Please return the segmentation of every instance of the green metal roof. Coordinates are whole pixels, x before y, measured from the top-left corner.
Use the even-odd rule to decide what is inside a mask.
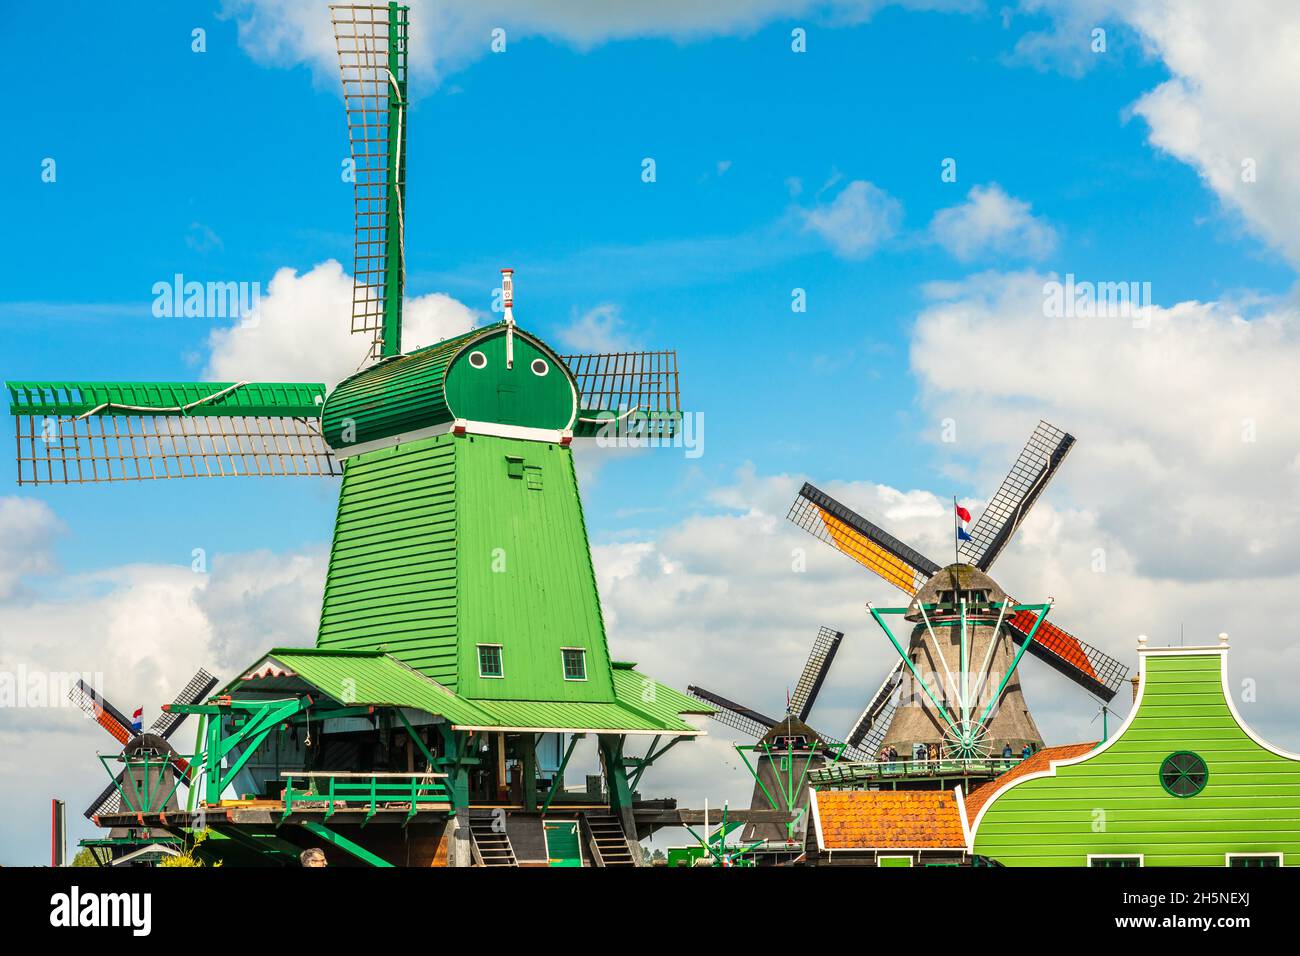
[[[491,721],[480,724],[457,724],[467,729],[515,728],[542,731],[563,731],[624,732],[653,734],[670,733],[696,734],[702,732],[676,716],[664,719],[652,717],[642,710],[622,703],[493,700],[477,699],[472,702],[491,715]]]
[[[500,327],[499,323],[462,334],[402,356],[383,360],[344,380],[329,396],[322,419],[324,437],[332,447],[341,448],[448,422],[452,417],[444,391],[444,378],[448,364],[467,343]],[[344,425],[349,422],[354,426],[349,441],[344,441]]]
[[[389,655],[377,652],[298,648],[276,648],[265,655],[332,698],[348,705],[404,707],[443,717],[455,727],[467,729],[518,729],[531,730],[692,734],[702,733],[679,716],[684,713],[711,713],[706,706],[624,666],[615,671],[617,701],[610,703],[465,699]]]
[[[635,665],[627,662],[613,662],[613,677],[616,697],[620,703],[632,707],[663,723],[680,722],[681,715],[692,714],[709,716],[715,713],[715,709],[697,699],[690,697],[635,670]]]
[[[482,710],[394,658],[383,653],[292,648],[274,649],[267,655],[339,702],[349,704],[406,707],[443,717],[454,724],[477,724],[488,716]]]
[[[105,415],[220,416],[264,416],[318,418],[325,399],[326,389],[323,384],[305,383],[161,382],[24,382],[6,382],[10,415],[54,416],[77,416],[92,412]]]

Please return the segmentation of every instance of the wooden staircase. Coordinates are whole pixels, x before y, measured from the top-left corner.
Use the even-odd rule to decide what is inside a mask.
[[[606,812],[585,812],[583,816],[589,846],[596,865],[600,867],[623,866],[628,867],[637,865],[632,855],[632,849],[617,816]]]
[[[517,867],[518,865],[508,833],[493,829],[493,818],[489,816],[470,817],[470,827],[475,857],[481,866],[496,866]]]

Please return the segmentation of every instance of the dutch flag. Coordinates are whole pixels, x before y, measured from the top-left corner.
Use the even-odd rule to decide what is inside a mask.
[[[142,732],[143,720],[143,708],[141,707],[135,710],[132,716],[132,721],[131,728],[134,733],[138,734]]]
[[[971,515],[969,511],[959,504],[955,504],[955,510],[958,521],[956,529],[957,541],[971,540],[971,536],[967,530],[967,526],[971,520]]]

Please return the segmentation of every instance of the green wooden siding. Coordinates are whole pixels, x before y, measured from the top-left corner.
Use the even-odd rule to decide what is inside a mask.
[[[318,642],[319,647],[386,651],[464,697],[504,700],[613,702],[616,697],[571,450],[558,445],[492,437],[444,435],[357,456],[346,462]],[[504,678],[482,678],[478,676],[477,644],[501,644]],[[562,647],[586,650],[587,680],[564,680]],[[520,477],[512,477],[511,458],[524,462]]]
[[[458,588],[462,594],[475,596],[460,608],[461,643],[458,692],[465,697],[531,701],[613,701],[614,692],[602,618],[571,450],[554,444],[472,435],[455,440],[459,545]],[[477,676],[476,644],[502,644],[504,679],[484,679]],[[561,648],[576,647],[586,649],[587,681],[564,681]],[[523,477],[512,477],[509,458],[523,459]],[[540,479],[529,482],[530,468]]]
[[[1025,780],[1009,789],[988,806],[975,834],[974,851],[1010,866],[1085,866],[1088,855],[1144,854],[1146,866],[1224,866],[1226,853],[1285,853],[1285,865],[1300,865],[1300,762],[1261,748],[1236,722],[1225,699],[1221,679],[1221,654],[1216,651],[1192,655],[1146,653],[1144,682],[1139,711],[1117,740],[1079,764],[1057,767],[1055,776]],[[1200,755],[1208,765],[1209,779],[1203,792],[1183,799],[1166,792],[1159,779],[1160,764],[1173,752],[1186,750]]]
[[[453,690],[457,688],[456,617],[458,608],[457,591],[456,438],[441,437],[375,451],[346,460],[317,646],[324,648],[384,650]],[[476,662],[470,662],[471,673],[477,674]]]

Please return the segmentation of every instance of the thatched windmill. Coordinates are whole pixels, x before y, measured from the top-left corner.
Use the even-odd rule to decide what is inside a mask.
[[[905,608],[869,608],[900,657],[868,704],[846,740],[854,748],[895,747],[901,757],[910,758],[920,746],[932,755],[934,746],[944,758],[975,759],[1043,744],[1022,694],[1016,668],[1026,651],[1106,702],[1114,697],[1128,670],[1113,658],[1044,620],[1050,604],[1021,604],[1011,599],[987,573],[1072,448],[1075,437],[1041,421],[970,533],[958,526],[958,560],[944,568],[813,486],[805,483],[789,513],[789,519],[904,591],[911,600]],[[885,618],[901,615],[913,627],[905,645],[894,636]]]

